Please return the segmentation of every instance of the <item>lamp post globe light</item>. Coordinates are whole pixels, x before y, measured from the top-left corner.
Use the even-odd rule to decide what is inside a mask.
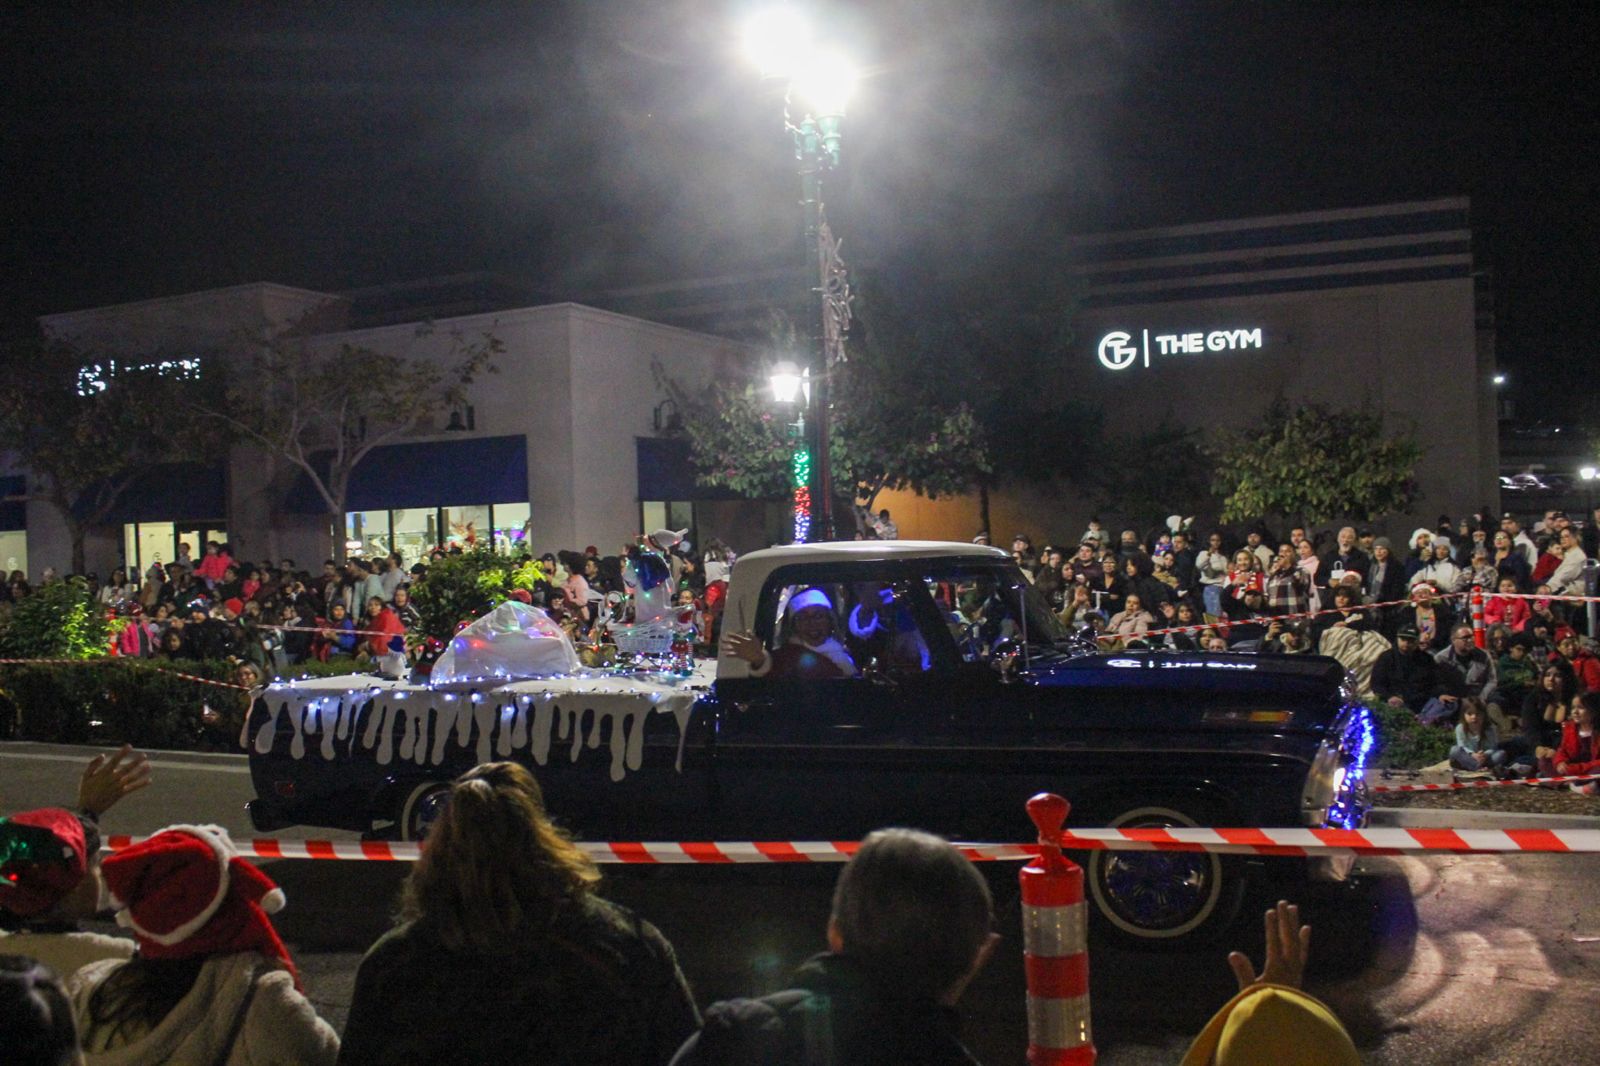
[[[798,543],[808,540],[814,528],[827,540],[834,532],[829,445],[831,369],[846,359],[844,340],[851,321],[851,294],[846,270],[824,212],[824,179],[840,167],[843,118],[856,78],[854,67],[842,52],[817,38],[804,14],[792,6],[780,6],[756,14],[745,24],[745,50],[765,78],[786,81],[784,124],[792,139],[800,179],[806,253],[816,281],[813,291],[817,306],[808,369],[808,399],[816,408],[807,433],[804,416],[791,470],[795,488],[794,540]],[[801,389],[799,374],[783,382],[791,401]],[[779,383],[774,373],[775,399]]]

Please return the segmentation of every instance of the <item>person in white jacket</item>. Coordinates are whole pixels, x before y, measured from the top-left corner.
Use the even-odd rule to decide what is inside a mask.
[[[1548,581],[1552,592],[1559,595],[1581,595],[1584,591],[1583,573],[1587,562],[1587,557],[1574,530],[1569,527],[1561,531],[1559,540],[1560,562]]]
[[[1226,583],[1230,560],[1224,549],[1221,533],[1214,532],[1209,535],[1207,547],[1198,553],[1195,562],[1201,588],[1205,614],[1218,618],[1223,612],[1222,592]]]
[[[225,831],[218,826],[174,826],[106,858],[100,866],[119,924],[131,929],[139,949],[133,959],[96,961],[78,970],[69,983],[86,1066],[157,1066],[161,1064],[217,1064],[223,1066],[288,1063],[318,1066],[335,1064],[340,1040],[302,993],[298,975],[267,914],[282,909],[284,893],[263,873],[241,857]]]

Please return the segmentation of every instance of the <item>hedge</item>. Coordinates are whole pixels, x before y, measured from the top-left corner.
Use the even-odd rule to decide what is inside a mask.
[[[238,665],[230,661],[167,661],[103,658],[63,665],[15,664],[0,666],[0,738],[103,745],[129,743],[142,748],[207,751],[238,751],[238,737],[247,711],[246,694],[240,690],[201,684],[175,674],[187,674],[212,680],[231,681]],[[292,668],[295,675],[329,676],[363,671],[352,659],[305,663]]]
[[[1446,761],[1454,741],[1453,727],[1422,724],[1414,711],[1406,707],[1392,707],[1381,701],[1369,702],[1378,730],[1378,739],[1375,766],[1388,768],[1418,769]]]

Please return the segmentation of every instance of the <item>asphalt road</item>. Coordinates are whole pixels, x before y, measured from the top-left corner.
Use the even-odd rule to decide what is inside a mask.
[[[1339,1011],[1368,1062],[1412,1066],[1586,1061],[1600,1039],[1600,856],[1443,856],[1365,860],[1349,884],[1309,887],[1299,898],[1315,931],[1309,988]],[[821,866],[608,868],[605,892],[657,924],[673,943],[702,1003],[726,996],[776,990],[794,965],[819,948],[835,869]],[[1223,957],[1230,946],[1260,952],[1259,910],[1270,898],[1260,892],[1228,940],[1210,947],[1165,954],[1132,953],[1097,944],[1091,958],[1095,1039],[1105,1066],[1176,1062],[1191,1036],[1234,989]],[[320,1012],[342,1026],[361,951],[382,932],[405,869],[402,864],[278,861],[266,865],[290,898],[278,919]],[[106,819],[108,832],[143,833],[173,822],[213,821],[240,836],[251,835],[242,807],[252,793],[240,757],[162,753],[156,756],[156,785],[128,799]],[[1026,1042],[1018,916],[1014,895],[1002,904],[1003,949],[963,1002],[968,1042],[985,1063],[1021,1062]],[[0,743],[0,811],[70,801],[84,749]],[[317,831],[303,835],[326,838],[352,835]]]

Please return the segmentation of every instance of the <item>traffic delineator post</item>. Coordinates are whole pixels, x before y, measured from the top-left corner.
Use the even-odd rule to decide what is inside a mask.
[[[1475,648],[1486,649],[1486,634],[1484,600],[1483,588],[1479,585],[1474,585],[1471,591],[1470,603],[1471,607],[1471,619]]]
[[[1026,807],[1038,831],[1039,854],[1020,870],[1029,1045],[1027,1055],[1030,1066],[1092,1066],[1097,1056],[1092,1040],[1087,942],[1087,919],[1082,869],[1063,855],[1059,844],[1070,805],[1061,796],[1042,792],[1029,800]]]

